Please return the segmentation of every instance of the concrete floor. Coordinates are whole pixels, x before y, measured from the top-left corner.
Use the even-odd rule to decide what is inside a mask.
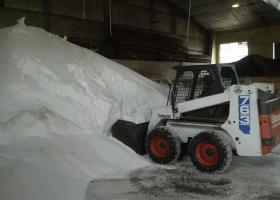
[[[195,169],[187,158],[173,166],[159,166],[155,165],[147,167],[131,172],[126,179],[96,180],[89,183],[86,193],[86,200],[130,200],[134,199],[141,200],[157,200],[161,199],[166,200],[194,199],[203,200],[266,200],[280,200],[280,157],[276,154],[259,158],[239,157],[235,157],[231,166],[227,171],[221,174],[210,175],[200,173]]]

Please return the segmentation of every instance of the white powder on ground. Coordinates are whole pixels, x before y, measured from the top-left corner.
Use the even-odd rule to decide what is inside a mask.
[[[129,119],[137,123],[149,121],[151,110],[165,105],[168,90],[158,84],[147,79],[123,66],[101,56],[93,52],[70,43],[59,37],[46,32],[42,29],[26,26],[23,18],[16,26],[0,30],[0,199],[84,199],[87,184],[94,178],[107,177],[119,177],[131,170],[151,164],[150,162],[137,155],[130,149],[114,139],[103,136],[117,119]]]

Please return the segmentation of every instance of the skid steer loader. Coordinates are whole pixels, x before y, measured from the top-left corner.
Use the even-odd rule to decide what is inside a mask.
[[[280,141],[280,100],[274,93],[274,88],[273,84],[258,83],[247,85],[240,85],[234,65],[208,65],[177,67],[173,67],[177,72],[174,84],[171,88],[169,100],[166,106],[153,110],[151,121],[148,123],[137,125],[123,121],[119,121],[112,127],[112,134],[140,154],[144,154],[144,145],[149,156],[155,163],[164,164],[168,164],[176,161],[182,150],[182,144],[187,144],[189,156],[197,169],[203,172],[219,172],[223,171],[230,165],[234,151],[240,156],[261,156],[270,152]]]

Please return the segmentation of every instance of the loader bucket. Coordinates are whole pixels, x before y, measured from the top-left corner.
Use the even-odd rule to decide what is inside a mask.
[[[138,124],[136,124],[132,122],[122,120],[118,120],[112,127],[111,130],[112,136],[119,140],[120,141],[127,146],[134,150],[137,154],[142,155],[146,154],[145,145],[145,140],[147,133],[149,122]]]

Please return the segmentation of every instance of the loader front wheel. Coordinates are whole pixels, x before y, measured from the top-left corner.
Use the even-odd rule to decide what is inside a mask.
[[[150,131],[147,136],[146,141],[146,149],[149,156],[153,161],[154,162],[160,164],[168,164],[173,162],[177,160],[181,152],[181,143],[180,139],[176,133],[166,127],[160,126],[159,126]]]
[[[197,135],[191,140],[189,148],[189,153],[192,161],[195,166],[199,171],[211,173],[212,172],[221,172],[228,168],[232,160],[232,148],[230,144],[227,139],[223,136],[217,133],[213,132],[204,132]]]

